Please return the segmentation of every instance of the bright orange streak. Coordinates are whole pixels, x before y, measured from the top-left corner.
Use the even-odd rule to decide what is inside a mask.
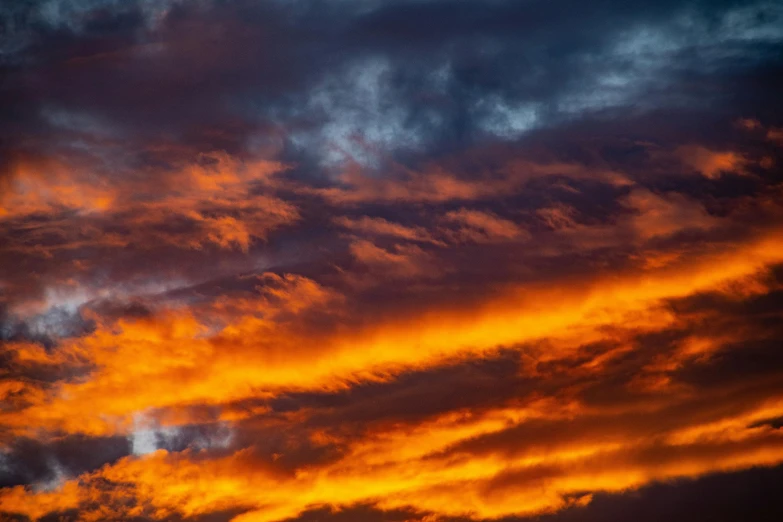
[[[87,382],[62,384],[57,395],[16,414],[2,414],[2,423],[20,428],[45,427],[92,433],[124,432],[130,425],[129,414],[147,409],[187,404],[217,404],[284,390],[335,390],[357,380],[387,379],[403,370],[428,368],[455,359],[485,356],[502,346],[544,339],[587,342],[605,337],[604,327],[620,324],[639,330],[660,329],[676,320],[659,307],[661,300],[686,296],[696,292],[719,288],[736,279],[746,278],[783,259],[783,242],[776,233],[730,250],[682,264],[585,283],[542,285],[508,289],[500,298],[483,303],[464,303],[462,309],[434,310],[423,316],[373,326],[346,335],[310,337],[295,327],[255,313],[263,313],[266,301],[248,304],[242,316],[228,318],[229,324],[212,336],[209,327],[187,312],[172,313],[155,321],[125,321],[69,343],[56,353],[58,358],[79,358],[91,361],[99,368]],[[311,281],[285,297],[293,301],[324,293]],[[91,412],[102,412],[101,421]]]

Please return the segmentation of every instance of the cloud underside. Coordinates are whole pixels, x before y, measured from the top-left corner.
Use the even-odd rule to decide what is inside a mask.
[[[778,520],[774,494],[783,462],[783,106],[780,102],[783,11],[774,2],[594,2],[340,1],[324,7],[300,2],[48,0],[0,6],[5,42],[0,45],[0,419],[0,518],[14,520],[263,521],[415,521],[669,519]]]

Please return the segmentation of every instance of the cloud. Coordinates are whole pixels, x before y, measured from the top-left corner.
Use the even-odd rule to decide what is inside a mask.
[[[27,520],[351,521],[588,520],[634,516],[677,521],[707,516],[762,519],[783,460],[783,361],[779,355],[783,256],[781,52],[781,8],[767,1],[473,2],[460,0],[308,2],[49,0],[0,7],[0,23],[8,37],[0,46],[0,394],[0,518]]]
[[[491,213],[462,208],[448,213],[443,217],[445,221],[458,224],[459,229],[455,232],[458,238],[479,243],[487,242],[529,238],[529,235],[512,221],[501,218]]]
[[[341,217],[335,220],[337,224],[348,229],[353,231],[375,235],[398,237],[405,240],[425,242],[434,242],[429,233],[424,227],[408,227],[398,223],[394,223],[382,218],[375,218],[367,216],[363,216],[358,219],[354,219],[347,217]]]
[[[720,176],[723,172],[743,173],[743,168],[746,161],[742,157],[731,151],[723,152],[714,151],[701,147],[686,147],[680,148],[680,153],[683,161],[695,170],[708,178],[714,178]]]

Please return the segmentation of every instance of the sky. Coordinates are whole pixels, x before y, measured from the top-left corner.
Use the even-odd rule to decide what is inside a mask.
[[[0,2],[0,520],[12,522],[472,522],[783,521],[779,490],[783,477],[783,26],[783,3],[761,0],[32,0]]]

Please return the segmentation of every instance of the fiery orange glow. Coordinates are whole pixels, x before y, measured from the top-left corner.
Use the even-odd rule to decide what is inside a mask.
[[[766,4],[642,2],[609,10],[601,2],[338,2],[328,7],[304,2],[47,0],[0,7],[0,26],[9,40],[0,44],[0,149],[0,520],[18,522],[422,522],[651,520],[779,521],[775,499],[783,464],[783,116],[774,73],[780,69],[783,12]]]

